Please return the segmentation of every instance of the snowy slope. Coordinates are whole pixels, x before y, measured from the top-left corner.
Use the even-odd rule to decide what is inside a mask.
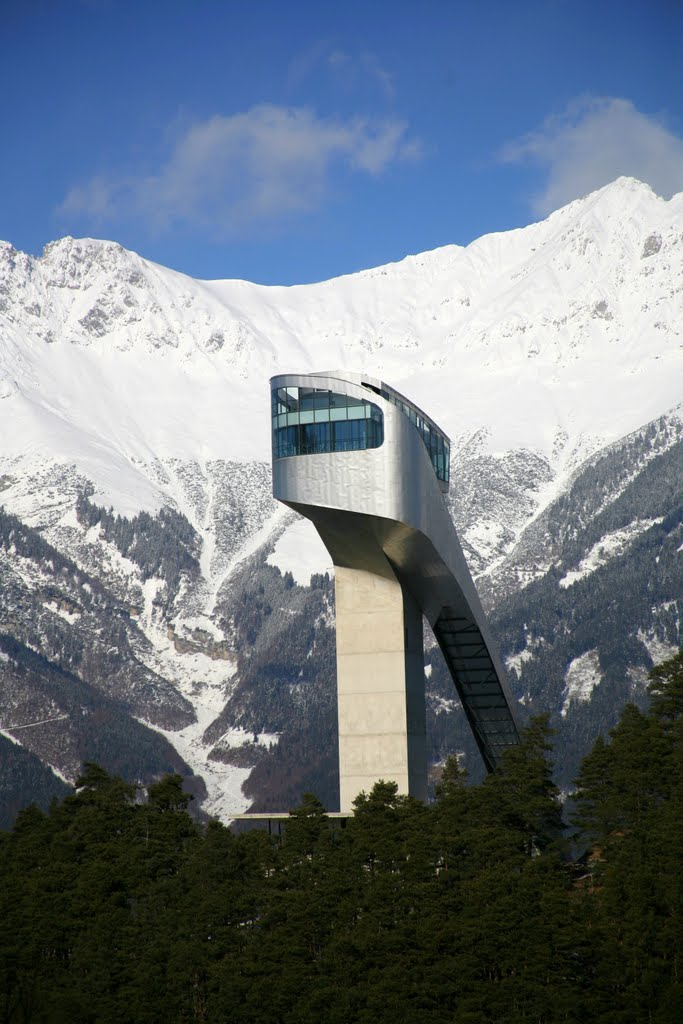
[[[454,438],[465,440],[483,429],[491,452],[522,448],[541,452],[560,473],[593,450],[628,433],[679,401],[683,376],[683,193],[667,203],[632,178],[619,181],[527,228],[483,237],[466,248],[450,246],[384,267],[314,285],[287,288],[258,286],[240,281],[199,282],[150,263],[112,243],[67,238],[50,245],[37,260],[3,246],[0,255],[0,450],[6,455],[30,453],[73,460],[121,510],[154,505],[159,499],[145,469],[155,458],[265,460],[269,454],[267,377],[277,371],[333,367],[359,368],[380,375],[424,405]]]

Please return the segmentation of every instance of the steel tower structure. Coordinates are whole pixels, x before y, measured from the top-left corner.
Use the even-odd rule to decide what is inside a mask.
[[[427,792],[422,616],[427,618],[438,641],[488,771],[495,768],[504,749],[519,741],[513,701],[443,496],[449,488],[449,440],[428,415],[384,382],[359,374],[330,372],[280,375],[271,379],[273,442],[273,496],[313,522],[335,565],[337,672],[341,811],[350,811],[353,799],[381,778],[398,782],[399,790],[425,800]]]

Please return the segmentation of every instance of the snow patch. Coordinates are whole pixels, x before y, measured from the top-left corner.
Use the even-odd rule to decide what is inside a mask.
[[[430,708],[434,714],[452,713],[461,708],[461,704],[459,700],[446,698],[432,694],[427,694],[427,700]]]
[[[534,655],[533,651],[526,648],[516,654],[510,656],[505,659],[505,664],[508,669],[515,671],[518,676],[521,674],[521,668],[524,663],[533,659]]]
[[[197,720],[180,730],[166,730],[145,721],[145,725],[164,735],[195,773],[203,779],[207,789],[207,798],[203,805],[204,811],[228,822],[233,814],[244,812],[250,802],[242,793],[242,786],[250,774],[251,768],[240,768],[210,759],[208,755],[215,744],[204,740],[204,733],[222,711],[231,691],[230,682],[235,670],[233,662],[216,661],[200,653],[187,654],[179,657],[168,643],[166,650],[156,649],[156,667],[166,669],[166,678],[171,678],[181,692],[193,705]]]
[[[137,654],[146,665],[171,681],[194,708],[196,720],[181,730],[165,730],[144,720],[145,725],[164,735],[184,760],[205,783],[208,796],[202,807],[205,811],[225,822],[229,821],[234,814],[244,812],[249,804],[242,792],[242,787],[252,768],[240,768],[210,759],[209,755],[215,744],[204,740],[206,730],[222,712],[232,691],[232,681],[236,667],[234,661],[220,658],[215,659],[201,652],[192,651],[179,655],[166,631],[151,623],[147,634],[153,643],[151,650],[141,651]],[[267,746],[279,739],[275,734],[263,734],[257,741]],[[244,734],[243,743],[253,739],[252,734]],[[243,734],[240,730],[233,730],[236,739]]]
[[[225,636],[222,630],[206,615],[197,615],[193,616],[184,617],[182,621],[184,627],[191,632],[198,630],[208,634],[215,640],[219,642],[225,640]]]
[[[464,533],[464,539],[481,554],[485,557],[497,554],[506,539],[506,532],[504,527],[499,523],[479,521],[472,526]]]
[[[143,724],[166,737],[193,771],[203,779],[207,789],[207,798],[201,807],[208,813],[227,823],[236,814],[246,811],[250,801],[242,794],[242,787],[251,772],[251,768],[240,768],[209,759],[207,755],[214,745],[203,742],[203,734],[214,719],[214,713],[207,708],[199,710],[197,721],[179,731],[164,730],[145,721]]]
[[[562,717],[566,717],[571,701],[585,702],[589,700],[594,689],[602,680],[597,649],[593,649],[574,659],[570,664],[565,673],[565,687],[563,693],[563,703],[561,711]]]
[[[221,575],[214,578],[212,589],[211,599],[207,602],[206,609],[208,614],[212,613],[221,589],[240,565],[249,557],[261,549],[279,529],[291,512],[283,507],[278,507],[276,510],[256,532],[252,534],[231,560]]]
[[[261,746],[267,749],[275,745],[279,742],[279,733],[262,733],[256,734],[245,730],[241,728],[233,728],[228,730],[223,734],[218,742],[223,746],[234,748],[238,748],[247,744],[253,744]]]
[[[514,671],[520,677],[524,663],[533,659],[538,649],[542,647],[545,642],[543,637],[534,637],[529,631],[525,635],[525,647],[517,653],[509,656],[505,659],[505,664],[508,669]]]
[[[581,561],[576,570],[569,571],[559,582],[560,586],[566,589],[608,563],[611,560],[622,555],[637,536],[653,526],[663,521],[663,517],[649,520],[635,520],[627,526],[601,538]]]
[[[44,761],[44,763],[54,775],[67,785],[72,786],[74,785],[75,779],[72,779],[65,775],[62,771],[52,764],[48,762]]]
[[[67,609],[62,607],[55,601],[45,602],[44,607],[48,609],[71,624],[77,622],[81,616],[81,612],[71,612]]]
[[[646,633],[640,629],[637,634],[638,638],[646,649],[654,664],[657,665],[673,657],[679,653],[679,647],[664,640],[652,633]]]
[[[305,519],[297,519],[281,535],[267,559],[267,563],[278,568],[282,574],[290,571],[296,583],[302,586],[309,586],[312,575],[328,573],[333,576],[334,569],[331,558],[319,535],[310,521]]]

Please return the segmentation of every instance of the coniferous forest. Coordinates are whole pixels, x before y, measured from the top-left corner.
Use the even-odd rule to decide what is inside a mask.
[[[381,782],[356,801],[355,816],[344,824],[328,819],[316,797],[305,797],[280,837],[258,830],[237,834],[217,822],[201,825],[191,818],[178,775],[164,777],[144,794],[93,764],[86,765],[77,791],[44,813],[33,807],[21,812],[12,831],[0,834],[0,1014],[4,1024],[147,1024],[197,1021],[260,1024],[452,1024],[586,1024],[680,1024],[683,999],[683,652],[652,671],[648,711],[629,705],[607,741],[600,739],[583,763],[570,808],[561,806],[551,775],[551,738],[544,719],[534,719],[502,767],[479,785],[467,785],[454,758],[446,764],[433,806],[397,795],[395,785]]]

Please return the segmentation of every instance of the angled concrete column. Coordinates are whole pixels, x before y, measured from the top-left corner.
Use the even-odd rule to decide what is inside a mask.
[[[426,799],[426,758],[422,616],[417,605],[387,565],[386,576],[356,568],[336,567],[335,574],[340,783],[340,810],[350,812],[354,798],[363,790],[369,791],[378,779],[397,782],[399,792]]]

